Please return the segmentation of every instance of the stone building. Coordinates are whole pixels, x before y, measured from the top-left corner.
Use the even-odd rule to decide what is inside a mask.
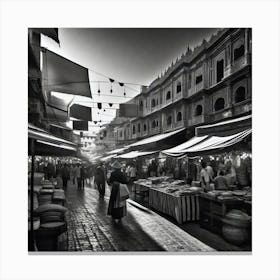
[[[147,87],[142,87],[141,92],[132,101],[137,104],[140,112],[137,118],[131,118],[119,124],[114,128],[115,148],[156,134],[164,133],[186,127],[186,138],[193,136],[195,127],[199,125],[214,123],[222,120],[234,118],[251,113],[251,90],[251,73],[252,33],[250,28],[228,28],[220,30],[207,41],[203,40],[201,44],[192,50],[188,49],[178,60],[167,69],[163,75],[155,80]]]

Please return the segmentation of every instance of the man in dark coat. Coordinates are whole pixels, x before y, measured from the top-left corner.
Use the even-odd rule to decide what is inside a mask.
[[[61,175],[63,183],[63,187],[66,191],[67,188],[67,185],[68,181],[70,178],[70,172],[68,167],[66,163],[65,163],[62,169],[61,170]]]
[[[100,163],[96,169],[95,174],[95,182],[97,186],[99,193],[100,196],[103,197],[104,197],[105,193],[105,185],[106,179],[105,170],[102,163]]]

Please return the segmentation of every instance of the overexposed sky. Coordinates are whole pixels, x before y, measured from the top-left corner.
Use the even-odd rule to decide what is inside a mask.
[[[159,75],[186,50],[188,45],[192,48],[200,44],[203,39],[209,39],[210,36],[218,30],[215,28],[160,28],[158,29],[150,28],[59,28],[59,34],[60,46],[49,37],[42,36],[42,46],[59,54],[85,67],[89,68],[89,77],[91,82],[92,100],[80,96],[75,97],[75,102],[83,105],[92,107],[92,115],[97,124],[89,123],[90,130],[97,132],[100,129],[98,125],[110,122],[115,117],[115,110],[119,104],[127,101],[131,98],[140,93],[140,85],[148,85]],[[118,83],[113,83],[113,93],[110,92],[111,87],[109,83],[102,83],[109,80],[105,77],[110,77],[119,82],[130,83],[124,88],[119,86]],[[102,102],[102,110],[98,110],[96,102]],[[111,107],[107,103],[116,103]],[[126,94],[126,98],[124,98],[124,90]],[[100,94],[97,92],[100,88]]]

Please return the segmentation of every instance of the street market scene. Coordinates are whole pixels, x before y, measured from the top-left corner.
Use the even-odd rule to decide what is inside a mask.
[[[29,28],[28,33],[28,252],[84,252],[89,253],[138,252],[206,253],[227,252],[252,252],[252,83],[251,78],[252,30],[248,28],[182,28],[178,29],[150,28],[103,28]]]

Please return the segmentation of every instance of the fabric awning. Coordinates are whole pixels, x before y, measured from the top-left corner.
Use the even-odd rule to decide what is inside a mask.
[[[128,149],[127,145],[126,147],[116,149],[106,153],[109,155],[114,154],[118,154],[126,150],[127,149]]]
[[[113,154],[108,156],[107,156],[100,159],[100,160],[105,162],[117,156],[117,154]]]
[[[252,127],[252,116],[250,115],[249,115],[237,118],[216,123],[215,124],[205,125],[200,126],[195,128],[195,135],[197,136],[210,135],[221,136],[225,136],[232,135],[245,130]]]
[[[78,104],[73,104],[70,108],[70,117],[72,117],[79,120],[90,121],[92,121],[92,112],[90,107],[85,106]]]
[[[184,143],[170,149],[164,150],[163,149],[162,153],[172,156],[176,157],[181,156],[183,155],[185,150],[201,142],[207,138],[209,136],[205,136],[197,137],[198,136],[191,138],[191,139]]]
[[[58,137],[53,135],[46,131],[31,124],[29,124],[28,127],[28,138],[36,140],[35,150],[35,154],[38,155],[72,155],[76,154],[77,150],[77,145],[74,143]]]
[[[86,131],[88,131],[88,122],[86,121],[73,121],[73,130]]]
[[[128,153],[117,156],[116,157],[116,158],[127,159],[131,159],[143,156],[153,154],[158,152],[156,151],[151,151],[147,152],[141,151],[130,151],[132,152],[128,152]]]
[[[58,32],[58,28],[31,28],[32,31],[43,34],[44,35],[49,37],[55,41],[59,44],[60,42],[59,43]]]
[[[166,139],[178,133],[179,133],[186,129],[184,128],[177,130],[166,133],[153,136],[150,137],[139,141],[135,143],[128,145],[128,147],[133,147],[140,146],[156,142],[160,141],[164,139]]]
[[[193,155],[210,152],[216,152],[222,149],[225,149],[229,147],[233,146],[237,144],[252,134],[252,129],[247,129],[243,131],[229,136],[205,136],[195,137],[184,143],[171,149],[163,151],[165,154],[176,157],[184,155]]]
[[[90,88],[89,79],[88,69],[65,58],[59,55],[48,50],[43,50],[43,71],[42,71],[44,82],[45,90],[48,92],[52,91],[64,93],[89,97],[92,97]]]

